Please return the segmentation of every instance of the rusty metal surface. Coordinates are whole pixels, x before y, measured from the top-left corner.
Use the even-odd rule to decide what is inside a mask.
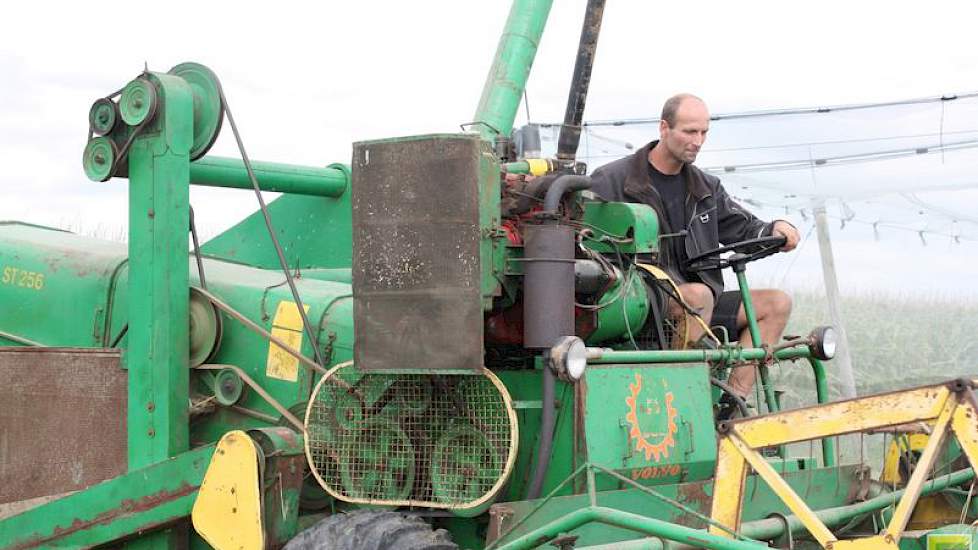
[[[0,348],[0,488],[0,503],[8,503],[77,490],[126,472],[126,422],[127,376],[120,366],[120,352],[97,349],[51,348]]]
[[[354,316],[356,331],[354,355],[357,367],[365,370],[396,369],[480,369],[483,361],[479,212],[478,194],[479,142],[476,137],[439,135],[355,144],[352,174]]]

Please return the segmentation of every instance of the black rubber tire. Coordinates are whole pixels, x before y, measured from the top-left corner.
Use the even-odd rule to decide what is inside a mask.
[[[301,532],[284,546],[284,550],[458,550],[458,546],[452,542],[449,533],[442,529],[435,530],[421,518],[390,511],[366,510],[359,510],[351,512],[333,515]]]

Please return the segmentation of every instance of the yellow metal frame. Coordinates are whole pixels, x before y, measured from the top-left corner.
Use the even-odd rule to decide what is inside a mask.
[[[730,533],[711,525],[711,534],[730,538],[740,528],[745,481],[749,466],[765,481],[819,543],[828,550],[896,548],[949,429],[957,438],[972,467],[978,471],[978,404],[972,391],[978,380],[955,380],[948,383],[853,399],[725,423],[721,430],[711,516],[713,520],[729,528]],[[933,425],[933,430],[887,528],[876,536],[842,541],[837,539],[758,451],[762,448],[894,426],[915,422],[925,422]]]

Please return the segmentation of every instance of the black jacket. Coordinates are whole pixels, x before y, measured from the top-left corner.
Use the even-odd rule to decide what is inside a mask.
[[[680,228],[670,227],[659,193],[653,186],[648,167],[648,153],[659,141],[653,141],[633,154],[596,169],[591,176],[593,192],[608,201],[642,203],[652,206],[658,216],[660,236],[686,230],[685,249],[688,258],[720,246],[771,234],[773,224],[760,220],[729,197],[717,177],[703,172],[692,164],[684,164],[681,173],[685,179],[687,192],[685,203],[686,227]],[[698,278],[710,288],[716,299],[723,290],[723,277],[719,269],[699,272]],[[680,278],[681,283],[691,278],[683,272],[684,266],[672,265],[676,262],[667,255],[661,258],[665,268]],[[660,251],[666,251],[670,248],[660,240]]]

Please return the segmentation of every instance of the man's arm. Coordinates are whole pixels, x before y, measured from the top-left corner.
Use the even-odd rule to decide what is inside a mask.
[[[590,190],[599,197],[607,201],[618,202],[626,202],[623,193],[624,182],[617,177],[616,178],[613,170],[609,170],[604,167],[600,167],[591,174],[591,186]]]
[[[800,240],[800,236],[796,228],[786,220],[776,220],[769,223],[761,220],[730,197],[721,184],[718,183],[716,195],[719,237],[720,242],[726,244],[767,236],[777,235],[785,237],[786,242],[781,251],[789,251],[794,249]]]

